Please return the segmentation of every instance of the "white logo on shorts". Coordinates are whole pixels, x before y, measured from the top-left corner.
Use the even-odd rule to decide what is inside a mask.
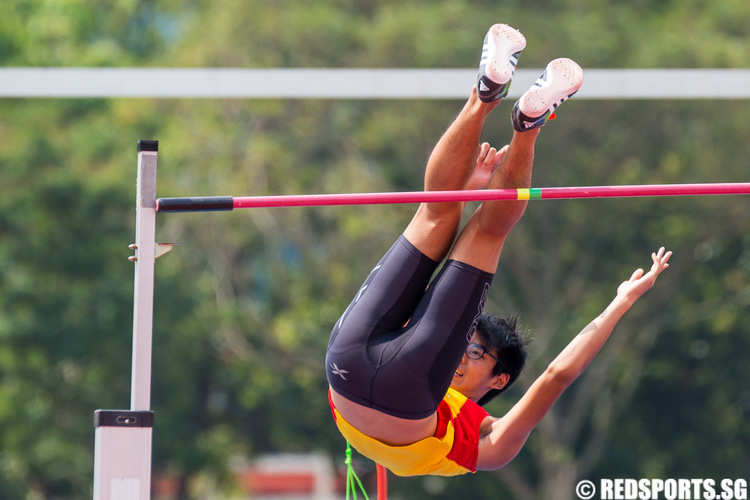
[[[341,376],[342,379],[346,381],[347,380],[344,374],[348,374],[349,373],[347,370],[339,369],[335,363],[331,363],[330,367],[332,368],[332,372],[333,374]]]

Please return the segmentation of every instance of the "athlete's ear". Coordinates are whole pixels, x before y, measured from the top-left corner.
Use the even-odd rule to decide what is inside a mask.
[[[494,376],[489,386],[493,389],[499,390],[503,388],[508,384],[510,377],[508,373],[502,373],[502,374]]]

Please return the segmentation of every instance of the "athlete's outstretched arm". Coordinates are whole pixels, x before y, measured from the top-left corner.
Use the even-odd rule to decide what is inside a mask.
[[[621,318],[644,293],[652,287],[659,274],[668,267],[668,261],[672,254],[662,247],[658,252],[652,254],[653,265],[645,275],[643,269],[637,269],[630,278],[618,287],[616,296],[601,314],[584,328],[554,360],[540,377],[535,381],[527,392],[506,415],[493,421],[488,434],[480,440],[477,469],[491,470],[503,467],[515,457],[526,441],[531,431],[539,422],[566,388],[582,373],[600,350]]]

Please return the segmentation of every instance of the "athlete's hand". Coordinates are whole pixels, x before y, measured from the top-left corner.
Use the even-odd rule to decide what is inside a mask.
[[[668,262],[672,254],[671,250],[667,252],[663,246],[656,253],[652,253],[652,259],[653,263],[650,270],[644,274],[644,270],[640,268],[633,272],[629,280],[624,282],[618,287],[617,292],[618,297],[622,297],[632,302],[634,302],[653,286],[659,274],[669,266]]]
[[[492,175],[497,168],[501,160],[508,150],[508,144],[499,150],[499,151],[486,142],[481,144],[472,175],[465,188],[471,190],[478,189],[482,189],[486,187]]]

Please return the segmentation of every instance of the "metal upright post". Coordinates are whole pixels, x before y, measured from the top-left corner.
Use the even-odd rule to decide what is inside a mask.
[[[136,207],[136,241],[132,247],[136,255],[130,258],[135,262],[134,311],[131,393],[131,410],[96,410],[95,415],[95,433],[94,500],[150,500],[151,486],[151,459],[153,415],[150,409],[151,368],[152,346],[154,269],[156,248],[155,240],[157,141],[139,141]]]
[[[158,149],[158,141],[138,141],[138,166],[136,212],[135,271],[133,337],[131,395],[131,410],[136,411],[150,410],[151,368],[153,316],[154,274],[156,245],[155,240],[157,153]]]

